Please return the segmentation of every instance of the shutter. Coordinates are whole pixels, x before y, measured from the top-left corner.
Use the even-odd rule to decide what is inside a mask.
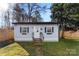
[[[46,32],[46,26],[45,28],[45,34]]]
[[[54,32],[54,27],[52,27],[52,32]]]
[[[20,32],[21,34],[22,29],[20,26]]]
[[[29,34],[29,27],[27,27],[27,31]]]

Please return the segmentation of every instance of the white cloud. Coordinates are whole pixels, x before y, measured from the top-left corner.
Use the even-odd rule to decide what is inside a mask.
[[[3,11],[7,10],[9,5],[7,4],[9,3],[0,3],[0,10],[4,10]]]

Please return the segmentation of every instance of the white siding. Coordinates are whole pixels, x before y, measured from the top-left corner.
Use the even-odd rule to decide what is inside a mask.
[[[32,37],[32,32],[34,31],[33,27],[36,26],[40,27],[41,28],[43,29],[41,30],[44,36],[44,41],[51,41],[49,42],[54,41],[58,41],[60,39],[58,37],[59,33],[58,35],[59,26],[57,24],[49,25],[50,24],[44,25],[25,25],[27,24],[23,25],[24,24],[20,25],[15,25],[14,28],[14,35],[15,41],[32,41],[33,40]],[[22,35],[20,32],[20,27],[29,27],[29,33],[26,35]],[[46,27],[49,26],[54,27],[54,32],[50,35],[49,36],[46,32],[45,34],[45,27]]]

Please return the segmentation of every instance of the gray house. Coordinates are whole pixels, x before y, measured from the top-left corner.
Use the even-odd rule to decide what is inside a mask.
[[[32,41],[34,37],[35,38],[43,38],[44,41],[49,41],[50,42],[55,41],[59,41],[59,24],[54,22],[17,22],[13,23],[14,25],[14,37],[15,41]]]

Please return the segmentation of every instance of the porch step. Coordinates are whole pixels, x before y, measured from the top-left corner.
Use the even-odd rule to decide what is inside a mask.
[[[38,38],[34,38],[33,41],[34,45],[42,45],[42,39]]]

